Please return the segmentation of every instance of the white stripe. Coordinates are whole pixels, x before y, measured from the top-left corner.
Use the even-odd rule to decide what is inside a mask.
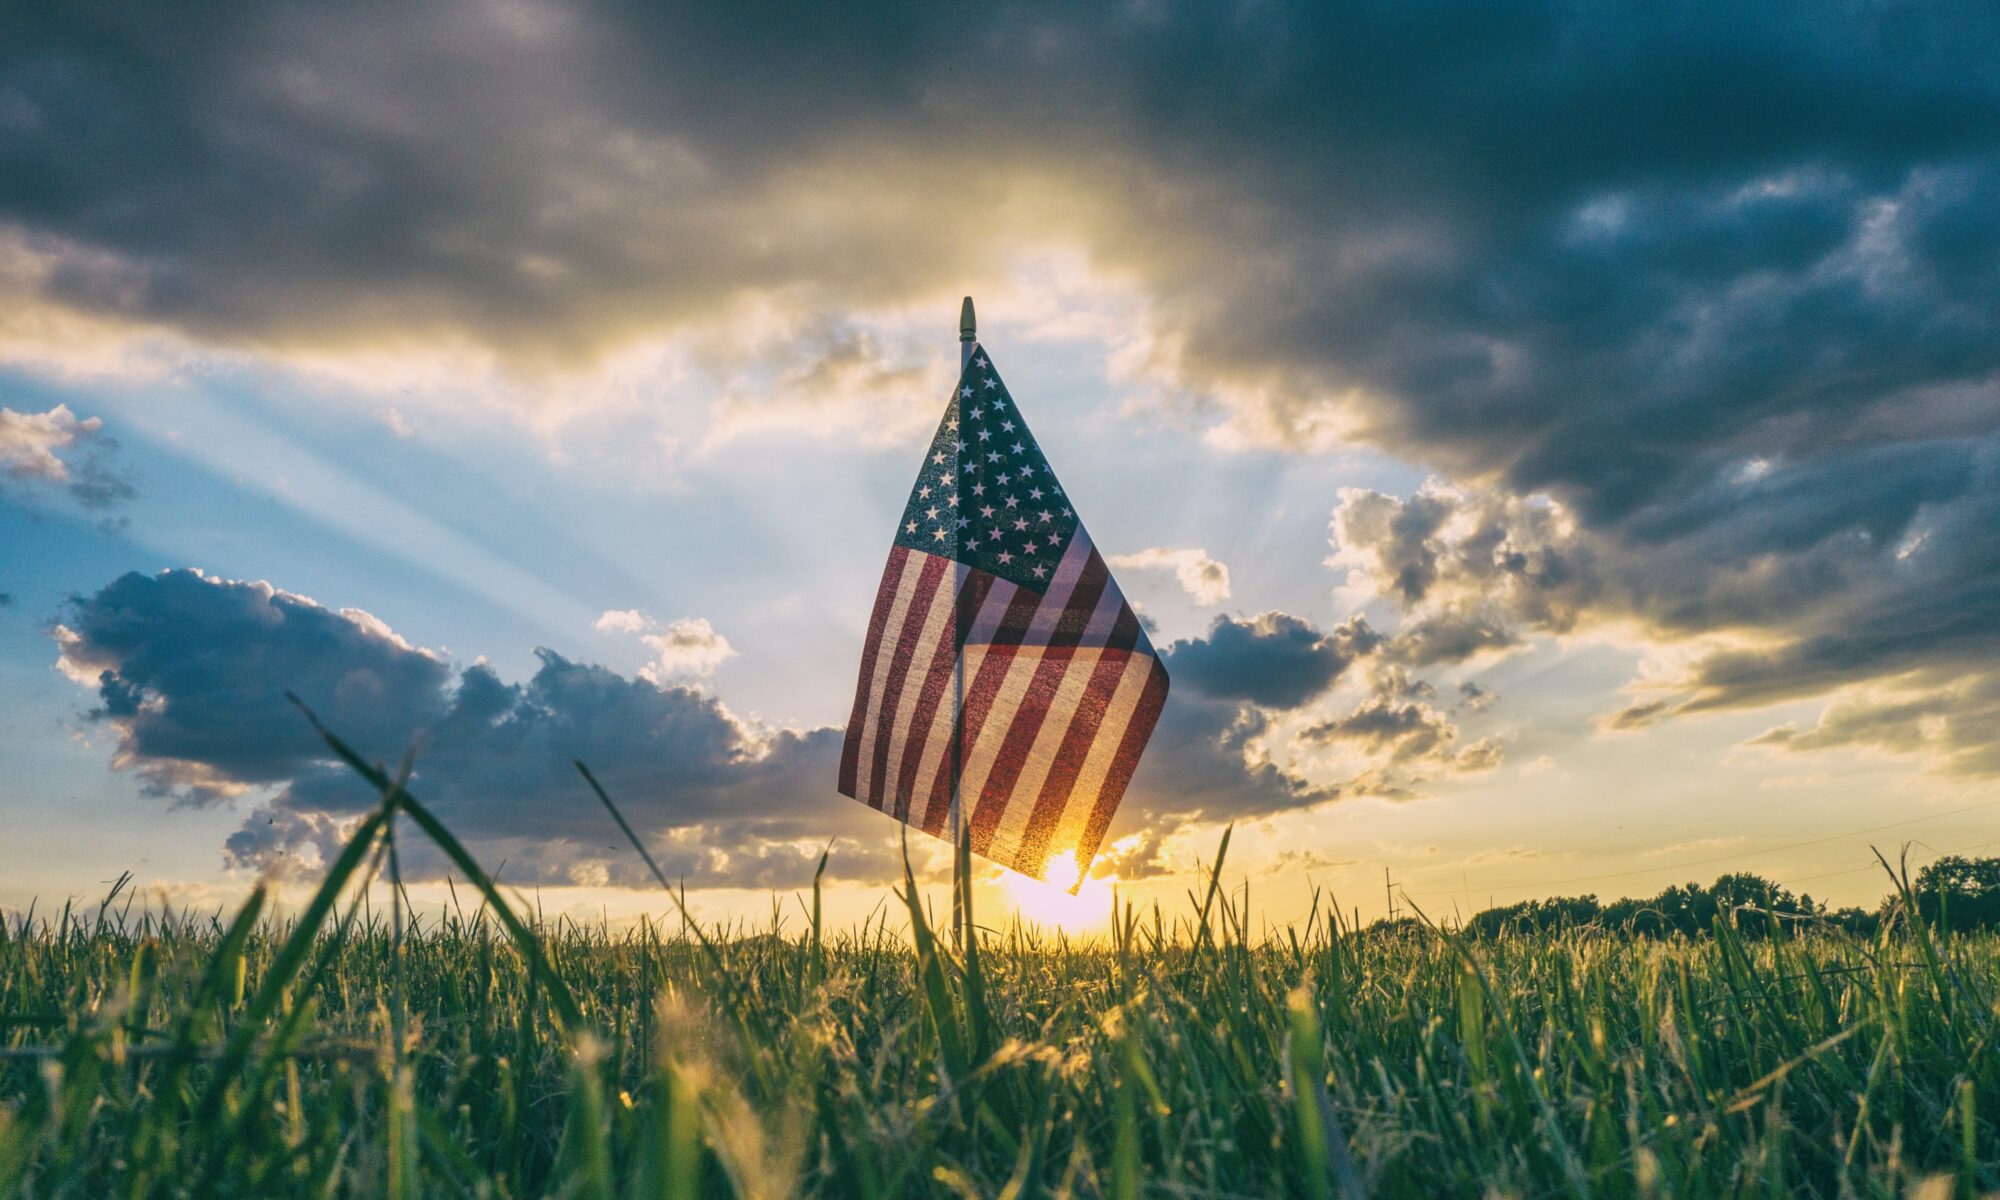
[[[1107,644],[1126,601],[1113,579],[1107,579],[1107,584],[1099,598],[1098,603],[1079,641],[1085,645],[1103,646]]]
[[[951,748],[954,705],[949,702],[938,705],[917,772],[917,789],[913,796],[926,806],[920,810],[916,808],[914,798],[910,821],[921,826],[931,819],[929,808],[940,773],[945,771]],[[972,643],[965,649],[964,675],[968,683],[974,678],[987,653],[987,646]],[[948,789],[937,795],[935,802],[944,810],[940,815],[948,815],[951,794]]]
[[[982,723],[964,766],[961,789],[964,816],[970,818],[988,804],[983,795],[986,784],[1035,673],[1043,658],[1043,652],[1037,647],[1015,647],[1007,672]],[[1005,805],[1011,797],[996,797],[990,803]]]
[[[1016,782],[1012,796],[994,835],[987,857],[1011,861],[1024,836],[1058,752],[1070,728],[1103,652],[1094,649],[1077,651],[1070,660]],[[1038,875],[1042,864],[1028,864],[1031,870]]]
[[[903,686],[894,720],[889,729],[889,744],[880,794],[883,808],[893,813],[892,802],[897,793],[905,747],[914,730],[915,710],[933,663],[939,656],[940,643],[948,642],[953,605],[953,591],[957,572],[949,564],[933,592]]]
[[[1118,681],[1102,722],[1067,798],[1057,828],[1048,845],[1050,856],[1073,850],[1080,844],[1103,785],[1142,697],[1155,660],[1149,655],[1133,653]]]
[[[875,660],[871,667],[870,694],[865,716],[857,761],[856,798],[868,803],[875,803],[872,776],[873,749],[882,708],[887,679],[901,638],[908,610],[926,555],[913,551],[906,558]]]
[[[1079,528],[1042,599],[1041,606],[1034,612],[1025,641],[1043,644],[1050,641],[1089,560],[1092,550],[1090,541]]]
[[[1020,589],[1010,582],[996,577],[988,592],[977,617],[969,627],[968,642],[991,642],[1015,596],[1019,593]]]

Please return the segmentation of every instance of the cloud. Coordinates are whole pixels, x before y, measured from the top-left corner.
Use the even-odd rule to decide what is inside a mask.
[[[272,586],[177,570],[149,576],[132,573],[70,603],[55,634],[61,670],[96,694],[89,718],[116,733],[115,767],[139,774],[146,794],[174,805],[249,806],[223,851],[229,865],[307,875],[322,865],[375,796],[327,753],[283,695],[291,689],[366,757],[392,763],[415,750],[413,790],[491,866],[505,860],[512,882],[647,884],[642,868],[622,847],[574,773],[572,758],[588,762],[671,873],[696,886],[799,886],[830,836],[840,839],[830,869],[837,878],[884,881],[900,873],[894,823],[834,794],[841,730],[771,728],[743,720],[713,696],[645,672],[634,678],[542,649],[532,677],[508,683],[483,663],[458,668],[361,609],[336,609]],[[1269,716],[1250,701],[1183,689],[1170,702],[1117,819],[1154,845],[1192,815],[1269,814],[1329,796],[1269,759],[1257,743],[1271,728]],[[671,640],[678,625],[693,660],[715,652],[704,622],[687,620],[657,635]],[[1276,613],[1266,628],[1303,628],[1302,654],[1325,638],[1305,623]],[[1203,650],[1181,642],[1166,655],[1171,672]],[[405,864],[414,873],[442,871],[443,863],[418,857]]]
[[[1964,778],[1989,778],[2000,774],[2000,675],[1990,671],[1971,673],[1958,679],[1910,680],[1906,686],[1857,689],[1837,696],[1808,729],[1789,724],[1772,728],[1746,744],[1802,753],[1842,748],[1867,748],[1890,754],[1921,756],[1943,775]]]
[[[1269,612],[1245,619],[1218,615],[1205,637],[1176,642],[1167,649],[1167,660],[1176,683],[1217,698],[1248,701],[1267,708],[1296,708],[1329,689],[1354,660],[1374,651],[1382,639],[1357,615],[1327,634],[1303,619],[1280,612]]]
[[[1445,713],[1426,703],[1379,695],[1369,698],[1347,714],[1306,727],[1299,736],[1309,744],[1351,743],[1381,760],[1384,771],[1371,786],[1388,787],[1391,779],[1419,782],[1440,773],[1470,773],[1493,769],[1503,761],[1503,750],[1497,739],[1485,738],[1460,746],[1460,730]],[[1417,769],[1418,774],[1393,775],[1395,768]],[[1408,791],[1408,781],[1393,785],[1394,792]]]
[[[643,635],[642,641],[655,655],[654,661],[640,671],[642,676],[656,682],[679,679],[708,677],[723,662],[736,654],[725,637],[713,629],[706,619],[691,618],[672,621],[659,633]]]
[[[1676,650],[1671,671],[1640,682],[1651,695],[1601,719],[1606,730],[1629,731],[1681,716],[1923,683],[1945,703],[1967,703],[1963,724],[1977,728],[2000,645],[2000,557],[1988,532],[2000,516],[2000,496],[1988,484],[2000,476],[2000,443],[1850,447],[1823,464],[1743,464],[1686,493],[1640,507],[1615,523],[1592,527],[1562,500],[1432,482],[1405,499],[1365,490],[1344,491],[1330,523],[1331,563],[1346,570],[1349,587],[1387,602],[1402,615],[1383,656],[1418,665],[1455,662],[1532,638],[1596,628]],[[1799,740],[1800,750],[1832,745],[1832,734]]]
[[[1215,606],[1231,597],[1228,567],[1199,548],[1151,548],[1132,554],[1114,556],[1107,561],[1115,569],[1152,570],[1172,570],[1183,589],[1201,606]]]
[[[1745,709],[1908,679],[1969,680],[2000,651],[2000,227],[2000,27],[1972,0],[1901,12],[1792,3],[1717,22],[1672,7],[1122,6],[1062,8],[891,6],[859,36],[837,19],[539,0],[522,5],[220,6],[172,31],[144,12],[45,7],[0,38],[0,338],[14,357],[90,344],[88,322],[275,356],[466,353],[519,369],[601,362],[624,347],[670,339],[729,367],[719,437],[777,422],[855,429],[862,393],[896,393],[925,358],[871,330],[1006,276],[1022,255],[1055,246],[1132,292],[1137,335],[1120,353],[1137,388],[1164,395],[1156,415],[1208,431],[1217,445],[1374,445],[1455,483],[1418,496],[1344,498],[1343,565],[1404,613],[1391,653],[1412,666],[1453,663],[1573,629],[1620,627],[1661,643],[1733,635],[1691,660],[1671,714]]]
[[[618,633],[637,634],[650,627],[652,623],[650,619],[637,610],[606,610],[596,621],[593,626],[594,630],[601,633]]]
[[[887,836],[860,808],[831,795],[839,731],[767,729],[746,725],[714,698],[540,652],[541,666],[526,683],[505,683],[485,664],[456,669],[359,609],[335,610],[260,582],[236,582],[181,569],[150,577],[132,573],[71,604],[57,635],[63,671],[97,689],[91,718],[117,731],[116,766],[140,773],[149,793],[179,804],[211,804],[264,796],[226,848],[233,865],[317,864],[351,818],[375,802],[368,789],[329,757],[283,694],[291,689],[364,755],[394,763],[411,747],[418,753],[413,788],[491,862],[511,857],[515,881],[564,881],[577,863],[607,863],[614,882],[641,882],[577,780],[571,758],[587,760],[640,828],[687,863],[716,871],[703,882],[752,884],[831,835],[862,843]],[[882,864],[872,848],[835,854],[836,873]]]
[[[640,676],[657,684],[707,678],[724,662],[737,654],[730,643],[703,618],[678,619],[663,626],[651,617],[637,610],[611,610],[603,613],[592,626],[599,633],[637,634],[655,658],[640,671]]]
[[[0,406],[0,479],[22,488],[60,487],[85,508],[104,509],[133,496],[134,490],[129,479],[113,466],[109,456],[117,445],[104,434],[101,418],[77,418],[65,404],[59,404],[44,412],[21,412]]]

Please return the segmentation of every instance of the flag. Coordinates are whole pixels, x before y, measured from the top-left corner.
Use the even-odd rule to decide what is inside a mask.
[[[946,837],[955,777],[961,784],[961,818],[975,853],[1025,874],[1075,888],[1087,872],[1165,702],[1167,673],[985,351],[974,346],[901,516],[872,611],[840,765],[839,791],[935,836]]]

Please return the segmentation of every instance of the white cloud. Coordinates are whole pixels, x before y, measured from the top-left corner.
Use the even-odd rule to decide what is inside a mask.
[[[719,665],[736,654],[727,639],[702,618],[673,620],[661,633],[645,635],[642,640],[655,654],[655,660],[640,671],[640,675],[656,683],[662,683],[676,679],[704,678],[712,674]]]
[[[592,626],[597,633],[639,633],[654,625],[651,620],[638,610],[606,610]]]
[[[1143,570],[1172,569],[1178,581],[1199,606],[1214,606],[1230,598],[1229,572],[1225,564],[1208,556],[1204,549],[1155,547],[1126,555],[1113,556],[1108,561],[1113,568]]]
[[[599,633],[637,634],[655,658],[637,672],[641,677],[659,685],[711,676],[720,664],[736,654],[730,643],[703,618],[682,618],[662,626],[656,620],[639,610],[606,610],[592,626]]]
[[[416,431],[414,425],[405,414],[395,407],[385,406],[375,410],[375,418],[387,427],[399,438],[408,438],[413,436]]]
[[[79,439],[96,433],[103,423],[97,418],[78,420],[66,405],[59,404],[45,413],[24,413],[0,407],[0,471],[11,477],[51,483],[63,483],[69,479],[68,467],[55,451],[69,447]]]

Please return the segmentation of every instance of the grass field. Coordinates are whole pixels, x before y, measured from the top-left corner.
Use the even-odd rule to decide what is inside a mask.
[[[2000,1190],[2000,940],[1890,920],[1877,938],[1811,931],[1752,941],[1724,921],[1702,939],[1634,940],[1590,931],[1467,939],[1443,930],[1352,931],[1328,903],[1288,934],[1256,937],[1225,887],[1192,897],[1187,913],[1124,912],[1109,942],[1082,944],[1017,928],[957,940],[904,891],[863,931],[713,935],[675,920],[628,930],[531,924],[418,802],[365,766],[385,795],[307,907],[281,921],[267,918],[261,891],[233,916],[91,911],[8,927],[0,944],[0,1196],[1039,1196],[1955,1196]],[[473,885],[464,908],[432,922],[361,905],[366,883],[394,875],[391,814],[402,831],[435,840]]]

